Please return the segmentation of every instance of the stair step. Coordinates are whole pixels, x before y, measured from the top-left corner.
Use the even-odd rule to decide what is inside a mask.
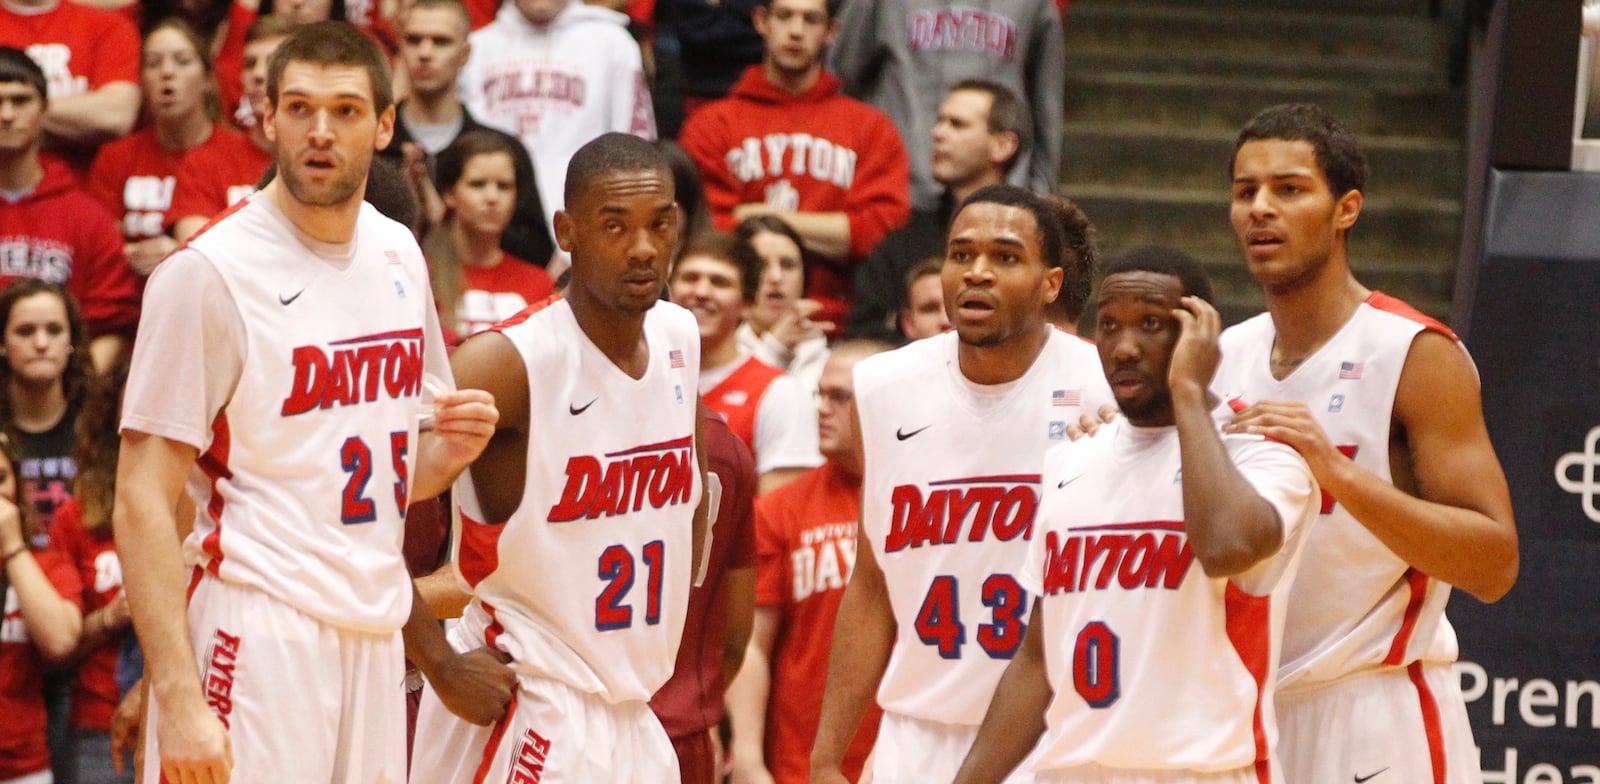
[[[1078,0],[1071,4],[1065,27],[1069,47],[1153,49],[1169,51],[1251,53],[1290,57],[1363,57],[1383,60],[1409,58],[1444,66],[1447,38],[1440,26],[1423,14],[1392,14],[1340,13],[1321,4],[1313,10],[1275,10],[1235,1],[1226,8],[1217,3],[1175,5],[1155,3]]]
[[[1067,189],[1085,185],[1110,185],[1201,190],[1210,188],[1225,194],[1228,168],[1236,138],[1236,131],[1206,128],[1182,129],[1135,123],[1073,122],[1065,126],[1063,182]],[[1459,199],[1463,191],[1465,155],[1458,140],[1420,137],[1369,137],[1361,139],[1371,172],[1365,196]]]
[[[1247,0],[1186,0],[1186,7],[1215,9],[1246,15],[1262,10],[1339,13],[1343,14],[1423,16],[1431,12],[1431,0]],[[1075,0],[1070,4],[1067,19],[1069,24],[1075,20],[1075,14],[1085,7],[1096,6],[1140,7],[1149,5],[1147,0]]]
[[[1318,102],[1355,133],[1371,135],[1463,137],[1465,107],[1461,94],[1447,89],[1399,86],[1367,89],[1315,79],[1254,79],[1158,73],[1068,73],[1066,116],[1071,122],[1150,123],[1179,128],[1205,128],[1235,131],[1264,107],[1284,102]]]
[[[1326,81],[1357,80],[1368,83],[1443,85],[1446,79],[1444,63],[1423,59],[1381,59],[1369,57],[1328,56],[1311,58],[1273,53],[1241,53],[1230,51],[1190,51],[1165,48],[1154,49],[1079,45],[1075,43],[1068,48],[1068,72],[1146,72],[1259,77],[1264,74],[1293,78],[1321,79]]]

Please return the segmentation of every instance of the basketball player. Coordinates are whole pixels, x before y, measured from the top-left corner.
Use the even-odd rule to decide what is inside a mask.
[[[459,569],[475,594],[450,639],[461,650],[486,642],[510,654],[520,682],[510,712],[493,728],[477,727],[447,714],[431,691],[423,694],[411,780],[420,784],[483,781],[653,782],[679,779],[675,750],[646,702],[671,675],[684,621],[692,571],[703,538],[704,518],[699,512],[704,454],[699,447],[699,331],[692,314],[660,300],[680,220],[668,161],[652,144],[630,135],[610,132],[579,148],[565,174],[565,208],[555,215],[555,239],[573,260],[566,298],[548,300],[463,344],[452,360],[461,383],[492,392],[504,413],[488,446],[459,490],[463,520],[458,551]]]
[[[1145,247],[1112,261],[1100,288],[1097,318],[1098,353],[1123,415],[1095,436],[1050,451],[1046,457],[1038,525],[1022,575],[1025,589],[1037,597],[1021,649],[1006,670],[957,782],[995,782],[1026,756],[1042,733],[1035,773],[1039,782],[1282,782],[1272,768],[1272,691],[1287,594],[1309,526],[1316,516],[1316,485],[1304,460],[1288,447],[1248,435],[1220,436],[1217,425],[1229,413],[1207,389],[1218,359],[1219,316],[1209,303],[1211,286],[1196,261],[1175,251]]]
[[[1285,779],[1300,784],[1348,784],[1353,781],[1459,783],[1480,781],[1478,757],[1451,662],[1457,658],[1456,635],[1443,614],[1452,585],[1490,603],[1508,592],[1518,572],[1518,545],[1507,485],[1484,426],[1476,368],[1452,332],[1397,300],[1361,286],[1349,270],[1348,237],[1362,210],[1366,162],[1356,139],[1321,108],[1305,104],[1270,107],[1255,117],[1240,133],[1232,162],[1232,223],[1249,272],[1263,287],[1269,311],[1224,332],[1215,389],[1252,405],[1233,422],[1232,430],[1266,435],[1295,447],[1306,459],[1322,487],[1321,519],[1309,538],[1308,556],[1291,592],[1278,699]]]
[[[153,782],[402,782],[405,776],[402,623],[408,653],[472,721],[492,722],[510,695],[511,672],[484,652],[458,658],[447,646],[430,613],[415,597],[399,550],[406,503],[440,493],[488,442],[497,413],[489,394],[453,390],[423,260],[410,231],[362,203],[370,157],[389,137],[393,119],[387,70],[371,41],[340,22],[303,27],[282,44],[270,65],[267,131],[277,143],[280,178],[209,226],[160,266],[145,293],[152,307],[143,321],[125,397],[114,522],[124,559],[125,586],[148,661],[152,700],[144,779]],[[174,511],[186,482],[199,513],[179,559]],[[418,432],[423,413],[433,421],[430,432]]]
[[[855,368],[855,393],[865,461],[860,533],[854,573],[841,600],[812,765],[813,781],[844,782],[839,766],[875,691],[884,713],[872,764],[874,781],[884,784],[950,780],[967,751],[1006,663],[1019,647],[1031,598],[1017,582],[1039,497],[1039,475],[1047,447],[1065,438],[1067,423],[1111,400],[1092,345],[1049,326],[1043,312],[1064,284],[1065,226],[1053,204],[1016,186],[996,185],[977,190],[960,207],[950,229],[941,282],[955,330],[864,360]]]

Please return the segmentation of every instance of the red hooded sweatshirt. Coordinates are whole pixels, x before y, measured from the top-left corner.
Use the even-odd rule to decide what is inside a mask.
[[[140,305],[135,273],[125,260],[122,237],[104,207],[78,188],[70,170],[58,161],[44,160],[45,175],[33,190],[14,204],[0,197],[0,287],[19,277],[38,278],[65,286],[79,303],[91,337],[115,333],[131,338],[138,320]]]
[[[824,71],[810,90],[794,96],[766,79],[762,65],[748,67],[727,98],[713,102],[690,116],[679,139],[700,170],[715,227],[730,231],[736,224],[732,209],[742,203],[763,203],[780,210],[847,213],[850,229],[850,258],[855,263],[866,257],[888,232],[904,223],[909,214],[909,161],[897,129],[886,115],[867,104],[842,95],[838,78]],[[818,266],[812,267],[810,297],[848,296],[848,274]]]

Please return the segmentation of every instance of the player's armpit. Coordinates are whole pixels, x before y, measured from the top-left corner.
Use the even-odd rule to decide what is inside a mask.
[[[1391,549],[1421,571],[1473,594],[1482,601],[1495,601],[1513,586],[1519,567],[1518,539],[1506,480],[1484,423],[1478,376],[1465,352],[1451,338],[1428,330],[1413,340],[1397,392],[1394,415],[1403,435],[1401,459],[1393,467],[1396,484],[1423,499],[1413,504],[1410,496],[1370,505],[1339,487],[1326,488]]]

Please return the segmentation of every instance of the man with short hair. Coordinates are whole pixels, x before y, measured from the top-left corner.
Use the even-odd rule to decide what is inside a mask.
[[[491,652],[452,653],[426,603],[417,600],[400,549],[406,505],[441,493],[488,441],[497,415],[493,398],[479,390],[453,390],[424,262],[412,234],[362,202],[372,152],[388,141],[394,119],[387,68],[373,42],[342,22],[302,26],[278,48],[269,67],[265,127],[277,148],[279,176],[158,266],[145,291],[152,307],[141,328],[125,395],[114,523],[124,557],[125,586],[147,660],[151,705],[146,737],[145,781],[222,782],[230,780],[403,782],[405,774],[404,658],[407,653],[452,706],[478,723],[495,721],[509,698],[514,676]],[[198,512],[180,557],[173,511],[186,487]]]
[[[109,369],[121,352],[125,339],[131,338],[141,311],[136,275],[125,259],[120,232],[104,208],[76,186],[72,173],[59,161],[41,158],[40,145],[50,100],[46,94],[46,77],[40,66],[19,49],[0,45],[0,287],[18,277],[37,278],[63,286],[79,303],[89,332],[91,357],[97,369]]]
[[[839,81],[823,69],[823,50],[838,33],[837,0],[762,0],[752,19],[766,46],[762,64],[748,67],[727,98],[708,104],[689,118],[679,139],[701,172],[714,226],[729,231],[742,220],[756,214],[774,214],[801,234],[805,251],[819,261],[811,266],[808,296],[824,304],[815,320],[840,324],[849,309],[852,270],[888,232],[903,223],[910,209],[907,195],[909,166],[899,133],[883,112],[839,93]]]
[[[892,119],[905,138],[912,157],[911,194],[914,207],[929,209],[936,205],[942,188],[929,155],[937,102],[963,80],[982,79],[1005,86],[1032,108],[1029,135],[1037,144],[1018,151],[1019,166],[1005,180],[1043,194],[1057,190],[1060,178],[1067,65],[1061,15],[1051,0],[987,0],[980,4],[945,0],[851,0],[841,12],[841,34],[829,54],[828,67],[840,77],[845,92],[879,108]]]
[[[472,56],[459,71],[459,99],[475,119],[519,138],[532,156],[546,226],[553,226],[553,215],[560,205],[569,160],[578,148],[605,132],[625,132],[650,140],[656,135],[653,111],[638,45],[627,32],[628,18],[623,14],[576,0],[509,0],[503,4],[493,22],[470,35]]]
[[[756,505],[757,570],[755,619],[745,665],[729,689],[727,700],[733,733],[731,752],[735,780],[803,784],[808,780],[810,749],[815,736],[827,670],[827,657],[840,599],[852,573],[859,520],[862,455],[855,424],[852,371],[860,360],[892,348],[885,342],[858,340],[835,345],[822,369],[816,404],[820,450],[828,462],[761,498]],[[842,770],[852,780],[858,777],[875,739],[880,711],[873,707],[851,743]]]
[[[1045,450],[1066,438],[1067,425],[1112,399],[1093,347],[1048,325],[1043,311],[1061,289],[1066,230],[1048,201],[1017,186],[993,185],[968,196],[952,223],[941,280],[954,331],[867,359],[855,368],[855,395],[864,454],[861,524],[854,572],[839,607],[818,734],[811,758],[812,782],[844,782],[839,766],[873,695],[885,711],[873,757],[873,780],[882,784],[951,780],[970,746],[1003,669],[1020,644],[1031,597],[1017,581],[1032,531]]]
[[[139,83],[140,44],[139,33],[124,15],[68,0],[9,0],[0,6],[0,44],[25,50],[45,72],[49,105],[41,126],[49,142],[61,145],[75,162],[84,155],[91,157],[97,145],[127,134],[134,128],[141,102]],[[82,159],[86,171],[88,158]]]
[[[726,417],[732,430],[744,440],[754,453],[760,478],[758,495],[769,492],[823,461],[817,450],[815,413],[798,381],[780,369],[762,362],[739,346],[738,332],[756,295],[762,264],[760,257],[723,232],[707,232],[691,241],[674,265],[669,284],[669,298],[691,311],[697,320],[701,351],[700,384],[706,405]]]
[[[942,259],[946,234],[955,209],[972,193],[985,186],[1000,183],[1032,147],[1032,129],[1028,108],[1014,92],[999,83],[970,79],[953,86],[938,109],[937,121],[931,131],[932,149],[924,152],[930,157],[932,176],[945,190],[932,206],[915,208],[905,225],[887,235],[855,273],[855,295],[849,321],[850,335],[894,340],[894,319],[906,302],[902,294],[905,277],[913,267],[932,256]]]
[[[1225,331],[1214,388],[1226,398],[1250,404],[1229,427],[1287,442],[1303,455],[1322,486],[1322,516],[1307,545],[1307,557],[1291,591],[1277,702],[1285,780],[1310,784],[1345,784],[1378,776],[1398,782],[1478,783],[1479,761],[1453,664],[1458,655],[1455,634],[1444,614],[1452,585],[1492,603],[1511,589],[1519,569],[1518,540],[1507,485],[1484,424],[1476,368],[1453,332],[1398,300],[1366,288],[1351,275],[1347,240],[1362,211],[1367,163],[1357,139],[1327,112],[1312,104],[1286,104],[1263,109],[1238,135],[1231,165],[1231,222],[1248,270],[1263,289],[1269,311]]]
[[[693,318],[679,306],[659,300],[681,221],[667,159],[653,144],[628,134],[610,132],[579,148],[565,173],[564,208],[556,214],[556,241],[573,259],[565,298],[551,298],[464,342],[452,359],[461,382],[490,391],[502,406],[494,436],[457,491],[462,514],[457,565],[473,596],[450,639],[461,650],[486,642],[509,653],[520,681],[513,711],[495,728],[473,726],[448,715],[431,689],[423,692],[410,778],[418,784],[537,780],[581,782],[673,781],[679,772],[674,748],[647,702],[672,674],[705,533],[705,455],[698,389],[699,342]]]
[[[1231,412],[1207,389],[1219,358],[1220,317],[1209,302],[1212,287],[1198,261],[1168,248],[1140,248],[1113,261],[1101,285],[1097,309],[1097,350],[1123,416],[1094,436],[1051,449],[1045,460],[1037,528],[1019,578],[1034,600],[1022,645],[1007,667],[956,782],[991,782],[1003,778],[1037,745],[1036,780],[1246,784],[1285,780],[1272,753],[1274,669],[1283,640],[1284,606],[1308,531],[1316,517],[1317,486],[1304,460],[1288,447],[1257,436],[1219,433],[1219,423]]]
[[[409,79],[410,95],[398,103],[394,139],[379,155],[406,171],[419,202],[425,206],[430,225],[442,218],[444,206],[433,182],[436,156],[464,134],[479,129],[507,138],[513,151],[517,190],[511,221],[501,238],[501,248],[509,254],[541,266],[547,265],[554,249],[545,220],[531,158],[519,139],[478,123],[458,98],[458,78],[471,53],[469,13],[459,0],[416,0],[399,20],[400,34],[399,58]]]
[[[935,336],[949,329],[950,323],[943,296],[941,276],[943,262],[941,258],[933,257],[917,265],[906,276],[904,303],[900,311],[898,323],[900,333],[908,342]]]

